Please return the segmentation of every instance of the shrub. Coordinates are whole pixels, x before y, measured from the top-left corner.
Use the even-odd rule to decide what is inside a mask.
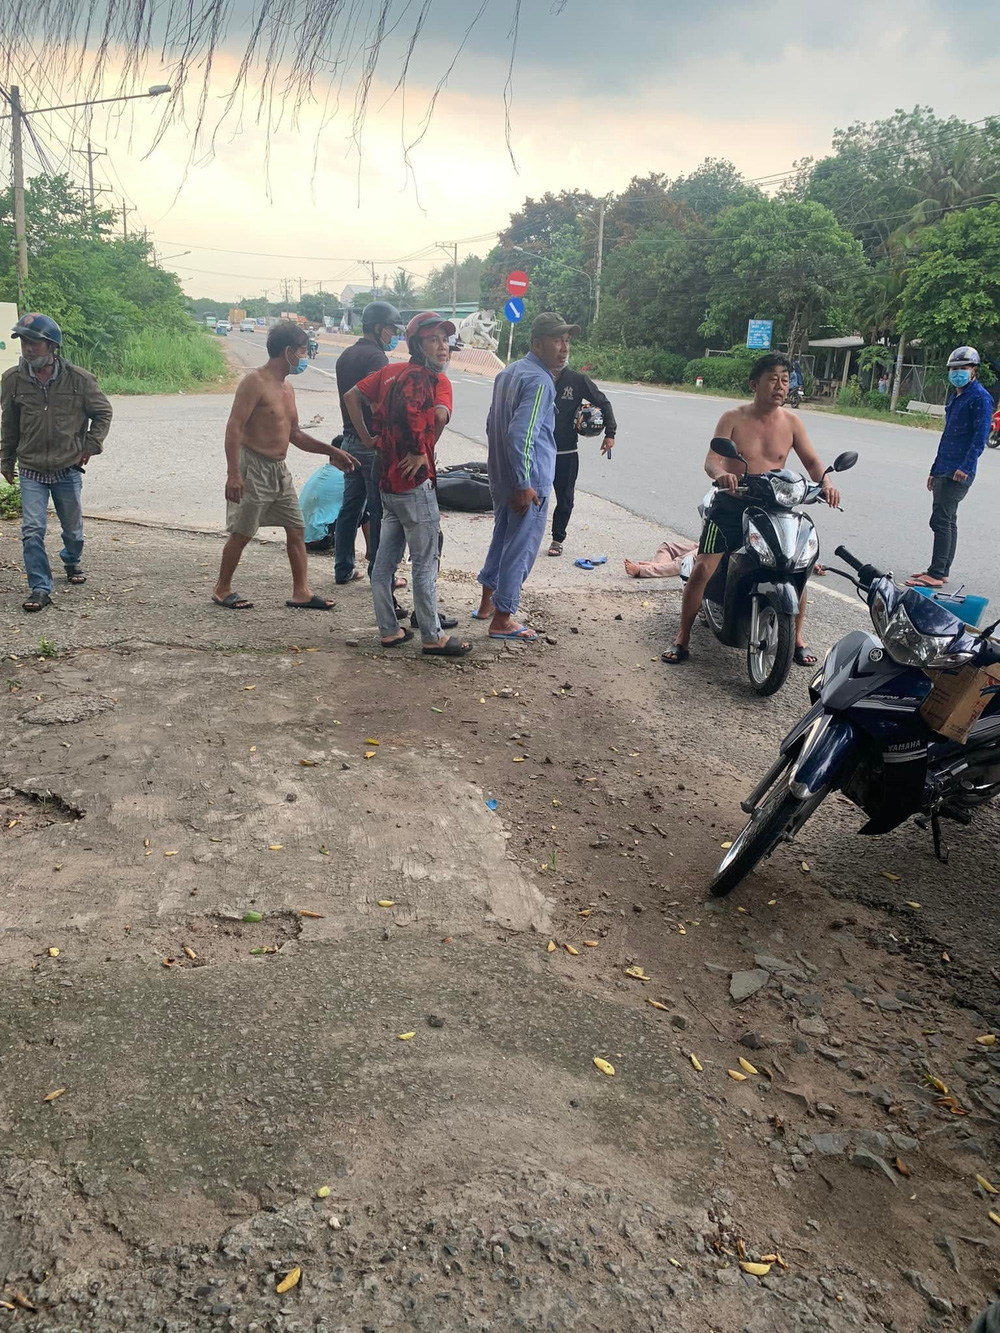
[[[0,477],[0,519],[15,519],[20,517],[22,513],[22,501],[18,477],[15,471],[14,483],[10,486]]]
[[[838,408],[843,409],[861,406],[864,397],[856,376],[852,376],[847,385],[838,390],[836,404]]]
[[[593,378],[629,382],[660,383],[669,384],[682,382],[686,359],[681,354],[646,346],[631,347],[592,345],[581,342],[571,345],[571,363],[575,369],[585,369]]]
[[[224,354],[218,340],[200,328],[192,326],[181,330],[144,330],[129,335],[117,346],[109,349],[101,356],[81,357],[81,363],[98,375],[103,391],[110,394],[172,393],[194,390],[209,382],[216,382],[227,374]]]
[[[862,404],[867,407],[878,411],[889,412],[891,399],[889,393],[881,394],[876,391],[870,391],[863,392],[862,399]]]
[[[685,383],[694,383],[701,376],[706,387],[722,390],[749,393],[748,373],[752,362],[749,358],[730,356],[696,358],[687,363],[683,378]]]

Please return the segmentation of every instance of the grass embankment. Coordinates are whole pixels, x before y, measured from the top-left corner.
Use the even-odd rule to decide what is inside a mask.
[[[206,331],[194,327],[187,329],[144,330],[128,336],[121,345],[83,363],[96,374],[104,393],[128,395],[189,392],[214,388],[230,380],[230,371],[219,341]]]

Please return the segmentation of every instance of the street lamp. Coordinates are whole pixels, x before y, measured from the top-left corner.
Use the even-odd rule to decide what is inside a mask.
[[[21,103],[19,86],[11,85],[8,93],[4,95],[10,106],[10,113],[0,118],[12,120],[11,145],[14,227],[16,258],[18,311],[23,314],[28,274],[24,188],[24,173],[22,143],[22,123],[27,114]],[[71,104],[40,108],[30,114],[38,114],[158,96],[172,92],[170,85],[158,84],[150,87],[145,93],[86,100]]]
[[[582,275],[588,280],[589,289],[588,325],[593,315],[594,295],[594,286],[592,277],[587,271],[535,252],[526,251],[522,246],[514,245],[510,247],[514,252],[525,256],[537,258],[549,263],[555,264],[575,273]]]

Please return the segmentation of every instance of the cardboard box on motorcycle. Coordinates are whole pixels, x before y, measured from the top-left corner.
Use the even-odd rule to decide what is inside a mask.
[[[942,736],[960,743],[967,740],[973,726],[1000,689],[1000,665],[992,665],[982,668],[968,666],[949,672],[935,672],[933,688],[920,708],[921,716],[928,727]]]

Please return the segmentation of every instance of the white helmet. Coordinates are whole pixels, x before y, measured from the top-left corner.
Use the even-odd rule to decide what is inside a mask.
[[[965,345],[954,349],[947,360],[947,368],[978,366],[981,364],[980,356],[977,350],[971,346]]]

